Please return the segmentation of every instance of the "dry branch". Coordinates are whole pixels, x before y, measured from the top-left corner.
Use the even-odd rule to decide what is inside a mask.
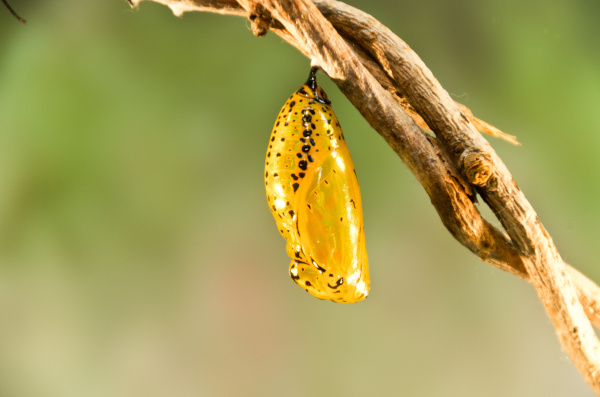
[[[1,0],[4,5],[9,12],[20,22],[22,23],[26,23],[26,20],[20,17],[9,4],[7,1],[8,0]]]
[[[478,130],[503,135],[501,131],[474,117],[467,108],[454,102],[417,55],[399,38],[368,14],[340,2],[327,0],[152,0],[167,5],[178,15],[186,11],[203,11],[246,16],[251,20],[253,32],[262,36],[269,28],[297,48],[329,75],[370,124],[389,144],[408,166],[424,187],[445,226],[455,238],[484,261],[527,280],[533,284],[553,323],[563,346],[592,389],[600,396],[600,344],[589,321],[600,327],[600,290],[598,286],[563,261],[552,240],[504,164]],[[476,194],[480,195],[501,221],[506,233],[495,228],[484,219],[475,206]],[[435,138],[423,133],[420,127],[429,128],[435,133]]]

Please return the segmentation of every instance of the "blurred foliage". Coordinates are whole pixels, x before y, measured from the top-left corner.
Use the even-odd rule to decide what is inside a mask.
[[[123,1],[13,2],[12,6],[29,22],[22,26],[6,12],[0,13],[0,379],[0,396],[331,396],[388,395],[432,396],[593,395],[561,349],[534,290],[527,283],[480,262],[444,230],[424,191],[390,149],[324,75],[320,77],[344,129],[362,188],[372,285],[371,297],[360,304],[342,305],[316,300],[294,285],[287,274],[288,257],[265,201],[262,176],[266,145],[273,122],[282,103],[306,78],[310,62],[272,33],[261,39],[252,37],[247,20],[195,12],[176,19],[165,6],[145,1],[134,11]],[[597,236],[600,193],[600,111],[600,4],[596,0],[456,1],[355,1],[349,2],[377,17],[416,50],[447,90],[479,117],[518,137],[524,146],[516,148],[496,139],[492,142],[545,223],[566,260],[599,281]]]

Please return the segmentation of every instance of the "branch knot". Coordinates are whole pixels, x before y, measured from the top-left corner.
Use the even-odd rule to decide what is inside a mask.
[[[470,183],[476,186],[485,186],[488,182],[493,173],[493,164],[490,155],[478,150],[473,150],[471,151],[467,150],[461,156],[461,161],[463,172]]]
[[[272,21],[271,13],[260,3],[253,3],[249,12],[248,17],[249,21],[250,19],[252,32],[255,36],[260,37],[264,36],[268,31],[271,25]]]

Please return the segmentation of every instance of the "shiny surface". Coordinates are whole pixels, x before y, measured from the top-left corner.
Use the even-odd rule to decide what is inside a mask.
[[[280,232],[287,242],[287,253],[292,259],[290,266],[290,276],[299,285],[318,298],[341,302],[357,302],[368,296],[369,286],[368,263],[366,251],[359,186],[353,164],[338,121],[323,90],[317,86],[313,69],[308,81],[293,94],[284,105],[277,118],[269,143],[265,166],[265,182],[268,202]]]

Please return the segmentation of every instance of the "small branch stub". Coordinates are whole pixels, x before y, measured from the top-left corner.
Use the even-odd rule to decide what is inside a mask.
[[[267,33],[272,22],[272,18],[270,12],[263,7],[262,4],[254,3],[251,8],[248,17],[251,23],[252,32],[255,36],[260,37],[264,36]]]
[[[476,186],[485,186],[488,182],[493,173],[493,166],[491,158],[487,153],[476,151],[466,151],[461,157],[462,166],[464,174],[470,183]]]

